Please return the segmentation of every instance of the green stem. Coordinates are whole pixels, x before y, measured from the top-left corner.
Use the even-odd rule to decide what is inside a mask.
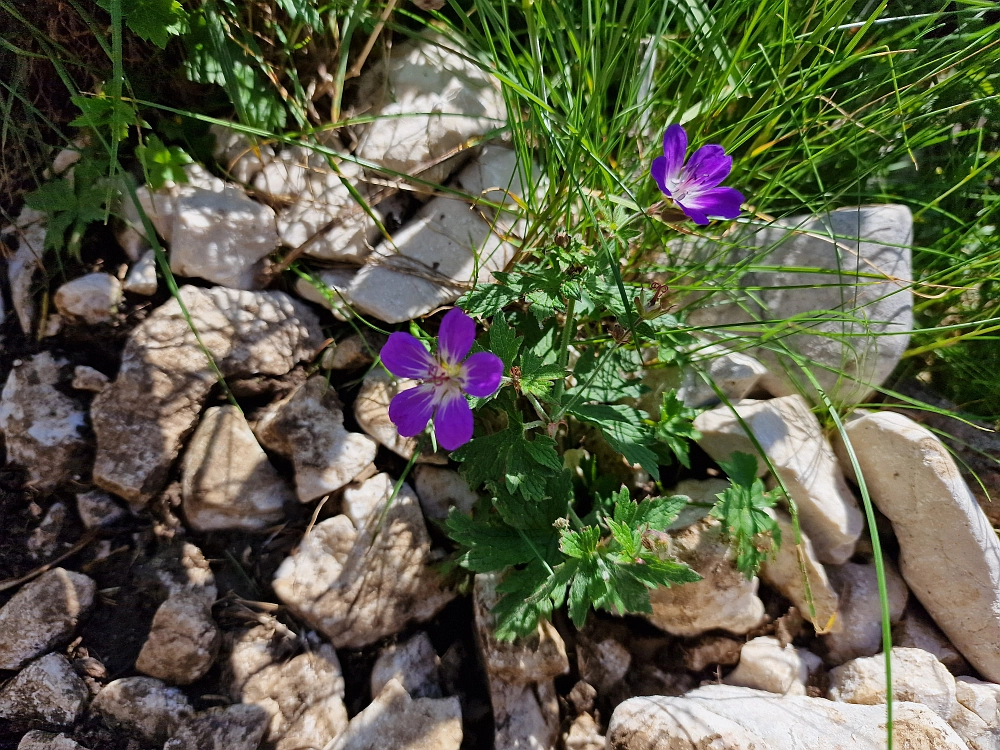
[[[575,308],[576,300],[570,297],[567,304],[564,327],[563,328],[559,347],[558,364],[565,370],[568,360],[568,353],[569,345],[572,339],[575,328]],[[565,376],[556,381],[554,389],[554,396],[557,401],[561,398],[565,385]]]

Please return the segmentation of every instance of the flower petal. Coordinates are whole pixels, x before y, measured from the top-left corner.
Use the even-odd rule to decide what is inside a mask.
[[[440,325],[438,341],[438,355],[441,360],[450,364],[458,363],[467,355],[475,340],[475,322],[459,308],[453,308],[444,317]]]
[[[689,211],[695,211],[704,216],[709,216],[727,219],[732,219],[739,216],[744,197],[739,191],[729,187],[721,187],[700,191],[693,191],[686,196],[682,209],[694,219]]]
[[[713,188],[720,184],[729,174],[732,168],[732,158],[726,155],[724,150],[721,146],[714,144],[708,144],[698,149],[692,156],[685,168],[684,183],[688,190]]]
[[[473,433],[473,418],[471,410],[464,397],[458,392],[452,391],[442,399],[435,416],[435,432],[439,445],[447,450],[454,450],[468,442],[471,438]]]
[[[503,376],[504,366],[502,360],[491,352],[477,352],[467,359],[462,366],[462,390],[473,396],[480,397],[486,397],[492,395],[497,389]]]
[[[679,124],[672,124],[666,130],[663,137],[663,151],[664,155],[663,170],[664,181],[675,180],[683,165],[688,145],[688,141],[685,129]]]
[[[412,437],[424,430],[433,413],[435,393],[435,387],[430,384],[424,384],[414,388],[406,390],[396,395],[392,400],[389,406],[389,417],[396,426],[399,434],[404,437]]]
[[[656,182],[661,192],[670,198],[672,195],[666,184],[665,172],[667,161],[665,157],[661,156],[654,159],[651,166],[650,173],[653,178]]]
[[[420,380],[429,378],[435,365],[434,360],[421,343],[413,336],[404,332],[395,332],[390,335],[380,354],[383,365],[395,376],[400,377]]]

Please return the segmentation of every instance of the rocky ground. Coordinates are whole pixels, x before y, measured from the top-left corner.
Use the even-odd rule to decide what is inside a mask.
[[[28,210],[2,236],[9,250],[3,302],[0,420],[6,454],[0,485],[0,748],[44,749],[294,750],[512,748],[625,749],[883,747],[886,694],[876,573],[848,447],[819,422],[779,361],[763,347],[735,353],[720,344],[703,350],[709,371],[755,434],[798,507],[804,536],[798,546],[789,516],[775,512],[786,544],[752,581],[739,574],[717,523],[692,506],[670,531],[673,553],[704,576],[698,583],[653,592],[649,618],[593,616],[579,633],[559,614],[531,638],[509,645],[493,637],[494,577],[465,578],[441,565],[450,548],[439,525],[451,507],[468,510],[475,497],[442,455],[424,456],[388,511],[385,503],[416,445],[398,436],[386,410],[399,385],[369,365],[383,340],[346,322],[344,302],[387,324],[431,313],[510,262],[516,222],[453,197],[402,196],[343,161],[340,173],[376,204],[379,220],[392,227],[397,252],[389,252],[370,216],[359,210],[326,161],[299,147],[253,149],[220,131],[216,166],[189,168],[189,183],[139,193],[182,283],[178,301],[167,292],[140,224],[121,226],[86,248],[81,264],[48,300],[38,293],[44,220]],[[985,432],[966,433],[955,444],[963,469],[915,413],[901,409],[850,416],[846,429],[879,515],[893,628],[893,681],[898,747],[1000,749],[1000,545],[985,512],[996,475],[983,457],[1000,452]],[[396,96],[390,102],[372,80],[371,107],[383,114],[442,111],[456,116],[389,117],[326,147],[477,195],[498,185],[521,185],[513,153],[500,142],[455,156],[455,147],[494,128],[506,116],[494,83],[456,56],[418,45],[400,48],[384,73]],[[849,209],[806,221],[804,233],[775,228],[747,243],[774,247],[772,266],[838,268],[823,226],[860,239],[845,249],[894,278],[908,278],[911,217],[904,207]],[[856,384],[838,384],[823,364],[880,384],[897,365],[912,323],[912,300],[903,286],[841,274],[885,336],[846,347],[842,340],[799,334],[823,386],[843,402],[861,398]],[[673,490],[699,502],[726,487],[715,462],[752,446],[728,407],[702,412],[692,470]],[[797,289],[803,280],[785,272],[742,282],[768,288],[759,298],[776,317],[842,304],[842,290]],[[303,278],[292,288],[264,287],[265,259],[278,245],[301,246],[327,267],[320,276],[339,296],[325,297]],[[671,373],[688,405],[713,407],[714,395],[688,373]],[[700,313],[702,326],[736,319],[736,309],[714,301]],[[230,391],[221,388],[202,347],[210,353]],[[73,154],[63,153],[52,171],[72,169]],[[986,480],[970,491],[970,466]],[[653,394],[670,385],[649,374]]]

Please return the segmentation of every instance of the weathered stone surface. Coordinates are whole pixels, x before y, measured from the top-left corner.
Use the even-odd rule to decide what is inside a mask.
[[[206,607],[210,607],[215,603],[218,593],[211,567],[199,548],[189,543],[175,538],[168,541],[160,541],[160,547],[149,566],[160,586],[171,596],[182,594],[192,594],[201,599]]]
[[[438,699],[428,698],[412,699],[400,683],[391,679],[371,704],[352,719],[348,728],[333,746],[332,750],[367,750],[377,748],[392,748],[400,750],[458,750],[463,738],[460,702],[456,697]]]
[[[85,575],[55,567],[22,587],[0,610],[0,669],[11,670],[19,669],[32,658],[70,640],[80,621],[89,611],[93,603],[96,587],[94,581]]]
[[[810,674],[819,670],[823,663],[819,657],[804,649],[799,649],[789,645],[782,645],[778,639],[766,635],[751,640],[742,647],[739,664],[725,679],[726,684],[751,688],[784,695],[805,695]]]
[[[193,593],[180,592],[169,597],[158,609],[153,620],[150,633],[137,658],[136,670],[169,683],[182,685],[193,683],[206,674],[214,661],[219,646],[219,632],[203,597]]]
[[[228,405],[206,409],[184,454],[182,488],[184,514],[189,526],[198,531],[237,529],[247,531],[262,531],[282,519],[284,502],[294,500],[291,488],[279,475],[258,443],[243,414],[236,406]]]
[[[607,638],[596,642],[581,636],[577,640],[576,656],[579,675],[583,680],[596,687],[599,692],[606,693],[624,679],[632,663],[632,655],[623,645],[613,638]]]
[[[673,533],[670,551],[679,561],[684,562],[702,576],[702,580],[668,588],[660,587],[649,592],[653,613],[646,616],[654,625],[676,636],[695,636],[712,629],[720,628],[739,635],[747,633],[764,619],[764,607],[756,592],[759,584],[757,577],[749,580],[736,569],[729,546],[722,538],[720,524],[716,521],[704,519]]]
[[[177,199],[171,232],[170,255],[171,270],[178,275],[196,277],[234,289],[253,289],[258,287],[255,277],[258,262],[277,247],[279,241],[273,209],[246,196],[242,190],[227,187],[224,191],[198,190]]]
[[[699,672],[713,665],[728,666],[739,664],[743,642],[730,637],[715,635],[705,635],[684,649],[684,666],[690,671]]]
[[[803,617],[814,624],[819,631],[833,626],[839,603],[838,596],[830,582],[823,564],[818,560],[811,542],[806,534],[802,532],[801,565],[799,551],[795,544],[795,535],[791,517],[783,509],[770,509],[769,515],[776,520],[781,533],[782,542],[773,558],[769,558],[761,565],[760,576],[763,581],[779,591],[794,604]],[[809,585],[808,597],[803,577],[802,566]]]
[[[56,734],[38,730],[34,730],[25,734],[18,745],[16,750],[88,750],[81,745],[62,733]]]
[[[35,319],[37,312],[33,294],[34,288],[34,279],[37,272],[43,270],[42,260],[46,235],[46,214],[24,206],[13,226],[5,228],[0,234],[0,240],[8,247],[14,249],[14,253],[7,261],[6,265],[13,306],[23,333],[30,336],[34,331]]]
[[[961,705],[957,705],[950,721],[950,725],[965,742],[970,750],[1000,750],[1000,733],[994,728],[989,727],[987,723],[976,714]]]
[[[274,156],[274,147],[269,144],[262,144],[253,140],[248,136],[223,125],[213,124],[209,129],[216,139],[213,155],[220,167],[231,175],[237,182],[248,183]]]
[[[68,660],[60,654],[50,653],[29,664],[0,690],[0,717],[25,721],[40,721],[57,726],[69,726],[74,723],[82,711],[89,694],[86,685],[73,669]]]
[[[849,422],[845,427],[874,503],[891,521],[900,546],[899,568],[909,587],[942,631],[984,677],[1000,682],[1000,601],[1000,542],[965,483],[948,451],[931,432],[899,414],[885,412],[869,414]]]
[[[736,405],[736,410],[756,437],[799,508],[801,527],[810,538],[819,561],[840,565],[850,559],[863,527],[863,517],[843,477],[838,461],[809,405],[801,396],[795,395],[764,401],[745,400]],[[722,406],[697,416],[694,425],[703,435],[698,444],[716,460],[726,460],[735,450],[756,456],[756,449],[729,407]],[[758,457],[759,477],[767,473],[767,464]]]
[[[605,750],[606,741],[593,717],[588,713],[583,713],[574,719],[569,730],[563,737],[563,742],[566,750]]]
[[[455,159],[433,164],[454,152],[471,139],[503,126],[506,120],[506,109],[497,81],[454,49],[454,45],[438,35],[429,35],[427,39],[397,46],[383,71],[373,71],[368,77],[383,76],[387,78],[386,92],[374,104],[372,114],[379,116],[367,129],[357,149],[357,156],[404,174],[415,174],[419,167],[431,167],[419,173],[421,179],[431,182],[441,182],[456,166]],[[363,88],[374,88],[370,82],[363,81]]]
[[[123,284],[123,290],[129,293],[144,296],[153,296],[158,289],[157,268],[154,250],[148,250],[130,268]]]
[[[288,659],[296,648],[295,639],[287,629],[274,619],[236,637],[231,648],[227,672],[228,689],[232,699],[261,707],[268,714],[269,722],[265,736],[266,740],[275,744],[276,750],[293,750],[304,746],[325,747],[347,728],[348,716],[343,701],[345,687],[340,665],[334,650],[328,643]]]
[[[117,379],[93,400],[91,415],[98,447],[93,481],[141,508],[163,485],[184,438],[195,425],[199,412],[216,379],[175,299],[171,299],[136,327],[126,345]],[[207,349],[225,376],[284,375],[299,361],[310,357],[323,340],[316,316],[303,305],[280,292],[248,292],[216,287],[207,289],[185,286],[179,292]]]
[[[882,648],[882,630],[881,609],[875,565],[848,563],[844,565],[827,568],[833,587],[839,592],[839,608],[838,615],[830,630],[823,638],[827,651],[827,661],[833,664],[841,664],[853,658],[872,656]],[[895,622],[902,618],[908,598],[908,592],[905,584],[890,561],[885,560],[885,572],[890,614],[890,621]]]
[[[559,738],[559,709],[553,681],[554,677],[570,671],[563,640],[551,623],[542,620],[535,634],[512,643],[498,641],[495,636],[495,625],[491,610],[499,598],[496,588],[498,581],[496,574],[477,574],[473,594],[477,646],[487,673],[495,728],[495,748],[533,748],[539,750],[552,750]]]
[[[393,236],[393,248],[384,242],[374,249],[372,256],[351,282],[347,295],[356,309],[389,323],[398,323],[421,316],[440,306],[454,302],[473,281],[487,283],[492,280],[492,272],[502,270],[515,254],[515,247],[505,240],[501,229],[482,218],[478,209],[463,201],[448,197],[436,197],[429,201],[414,218]],[[474,169],[476,174],[467,181],[471,182],[481,176],[478,164],[471,164],[462,174]],[[517,179],[510,173],[503,182],[504,187]],[[511,169],[517,161],[504,160]],[[485,152],[480,158],[489,158],[490,152]]]
[[[919,649],[893,647],[891,656],[893,700],[919,703],[929,708],[946,721],[950,719],[956,704],[956,681],[946,668],[930,654]],[[855,659],[831,670],[829,674],[829,696],[831,700],[866,705],[884,704],[886,700],[885,655],[880,655]]]
[[[744,307],[708,308],[690,319],[697,326],[750,320],[780,321],[797,315],[806,333],[785,334],[781,341],[812,364],[812,374],[834,401],[853,404],[863,400],[890,375],[907,346],[913,323],[911,280],[912,217],[908,208],[900,205],[845,207],[821,216],[799,216],[783,219],[740,240],[740,258],[754,252],[754,263],[776,268],[746,273],[739,282],[746,289],[754,288],[752,300],[744,300]],[[776,355],[771,348],[761,347],[751,352],[771,370],[761,385],[778,397],[812,390],[807,378],[787,357]]]
[[[85,275],[64,284],[56,291],[53,299],[56,309],[65,320],[80,320],[85,323],[92,325],[111,321],[121,301],[122,290],[120,280],[107,273],[99,272]]]
[[[45,560],[53,557],[59,549],[59,543],[58,539],[67,518],[67,509],[64,503],[56,502],[51,505],[39,524],[32,532],[28,538],[26,546],[32,558],[38,560]]]
[[[348,293],[351,282],[356,274],[356,270],[352,269],[333,268],[320,270],[313,274],[316,284],[304,278],[299,278],[295,284],[295,292],[304,299],[321,305],[331,311],[337,320],[346,321],[351,317],[350,300]]]
[[[630,699],[616,707],[608,729],[608,747],[617,750],[821,750],[881,750],[886,746],[885,707],[846,704],[802,696],[780,696],[747,688],[723,685],[708,685],[681,697],[654,696]],[[894,706],[894,737],[896,746],[932,750],[967,750],[966,745],[948,724],[926,706],[898,701]]]
[[[969,671],[969,665],[961,654],[933,622],[911,601],[902,619],[892,627],[892,642],[894,646],[922,649],[932,654],[954,674],[961,674]]]
[[[74,369],[74,376],[71,384],[74,389],[88,391],[96,393],[104,389],[110,381],[108,377],[99,371],[93,368],[85,366],[76,366]]]
[[[453,506],[463,513],[470,514],[479,495],[470,489],[467,482],[456,472],[449,469],[426,465],[417,467],[415,471],[415,489],[425,516],[429,519],[444,521]]]
[[[372,695],[378,695],[390,680],[397,680],[413,698],[431,697],[438,698],[442,696],[438,673],[440,661],[429,638],[425,632],[419,632],[408,640],[390,646],[384,649],[376,661],[372,671],[370,683]]]
[[[50,352],[44,351],[14,367],[10,372],[0,398],[0,431],[4,436],[8,461],[22,465],[28,470],[30,484],[44,491],[50,490],[68,479],[82,468],[81,463],[87,456],[88,448],[82,433],[86,423],[85,414],[78,404],[55,388],[59,380],[59,370],[66,362],[54,358]]]
[[[443,589],[439,574],[430,567],[430,541],[415,494],[405,482],[386,513],[381,514],[392,494],[394,482],[387,474],[378,474],[358,488],[345,490],[344,505],[349,515],[339,515],[318,524],[303,539],[299,547],[277,570],[273,585],[276,593],[293,611],[327,636],[337,648],[359,648],[401,631],[409,624],[429,620],[454,596]],[[352,504],[357,507],[377,508],[379,512],[359,514],[349,511]]]
[[[682,384],[677,393],[678,398],[688,407],[702,407],[719,403],[719,398],[714,390],[701,376],[695,366],[704,371],[732,403],[748,397],[768,371],[766,367],[756,359],[744,353],[731,350],[719,345],[709,345],[699,349],[692,355],[693,365],[684,369]]]
[[[1000,685],[982,681],[970,676],[958,676],[956,680],[956,698],[961,705],[977,714],[991,728],[1000,727]]]
[[[366,375],[354,404],[354,415],[360,427],[380,444],[404,458],[409,459],[417,448],[418,438],[402,438],[389,417],[388,411],[390,402],[399,392],[416,386],[417,382],[404,379],[393,379],[383,368],[375,368]],[[445,455],[430,454],[420,456],[417,463],[448,463]]]
[[[100,490],[93,490],[76,496],[78,514],[85,527],[89,529],[111,524],[125,516],[125,510],[112,498],[106,493]]]
[[[211,708],[192,717],[182,724],[176,733],[164,746],[164,750],[257,750],[268,726],[268,716],[265,710],[255,705],[236,704],[231,706]]]
[[[325,367],[332,370],[349,370],[367,366],[372,363],[386,340],[381,334],[366,333],[364,337],[360,334],[353,334],[336,343],[335,349],[331,359],[328,364],[324,363]]]
[[[349,432],[343,426],[343,413],[336,392],[322,375],[318,375],[311,378],[288,397],[269,408],[256,424],[256,433],[266,447],[290,458],[294,464],[296,489],[300,502],[307,502],[340,489],[358,475],[374,460],[377,450],[377,443],[366,435]]]
[[[159,680],[149,677],[130,677],[116,680],[105,686],[93,700],[90,710],[108,725],[137,735],[148,743],[159,745],[175,734],[182,724],[195,713],[183,693],[179,689],[167,686]]]

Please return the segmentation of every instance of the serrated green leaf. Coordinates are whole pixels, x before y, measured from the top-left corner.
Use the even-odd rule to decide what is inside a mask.
[[[733,483],[748,488],[752,486],[757,478],[758,461],[755,456],[737,451],[732,453],[728,460],[717,462]]]
[[[461,308],[470,315],[481,317],[491,317],[496,315],[501,309],[515,300],[520,296],[518,292],[502,284],[484,284],[476,287],[461,297],[456,303]]]
[[[577,531],[563,530],[560,539],[560,548],[564,554],[577,559],[587,559],[594,555],[601,537],[600,527],[589,526]]]
[[[587,404],[571,407],[567,411],[583,421],[598,427],[611,446],[620,453],[632,464],[640,464],[654,479],[659,480],[658,457],[649,445],[653,438],[649,429],[645,427],[641,414],[634,407],[618,404]]]
[[[490,351],[503,361],[505,375],[510,375],[510,366],[514,363],[524,337],[517,337],[513,328],[509,326],[502,312],[498,312],[494,317],[489,331]]]
[[[606,522],[612,533],[613,537],[621,547],[622,553],[626,558],[635,558],[638,554],[641,547],[641,533],[630,528],[629,524],[624,522],[619,522],[613,519],[607,519]]]
[[[719,463],[730,477],[731,486],[716,496],[718,501],[711,511],[712,516],[722,521],[725,533],[736,551],[737,567],[749,580],[756,574],[764,560],[781,544],[781,533],[776,521],[766,512],[775,505],[775,499],[765,492],[763,482],[756,476],[757,460],[752,455],[734,452],[728,461]]]
[[[43,184],[35,191],[25,196],[25,202],[30,208],[50,214],[57,212],[76,211],[76,197],[72,186],[64,179],[58,179]]]
[[[136,112],[129,104],[120,99],[106,96],[102,94],[97,96],[85,96],[81,95],[71,97],[71,101],[81,110],[82,114],[69,123],[76,127],[98,129],[107,128],[112,135],[119,140],[127,139],[129,127],[138,124]]]
[[[557,363],[546,364],[543,359],[531,351],[525,351],[522,355],[521,373],[519,387],[522,392],[541,397],[547,396],[550,391],[554,380],[565,377],[565,368]]]
[[[145,143],[136,148],[136,154],[146,173],[147,182],[151,188],[157,189],[163,186],[168,180],[178,184],[182,184],[188,181],[184,166],[194,162],[184,150],[177,146],[167,146],[155,135],[151,134],[146,137]]]
[[[446,522],[450,537],[467,550],[460,558],[460,565],[475,572],[488,572],[501,570],[508,566],[520,565],[529,562],[537,557],[535,550],[538,545],[546,546],[548,540],[539,535],[535,540],[536,546],[532,547],[530,534],[526,534],[503,524],[490,523],[473,518],[452,507]]]
[[[150,41],[161,49],[165,48],[170,35],[179,33],[186,14],[177,0],[121,0],[121,13],[126,26],[141,38]],[[111,0],[97,0],[97,4],[106,11],[111,12]]]
[[[567,570],[555,575],[539,561],[534,561],[521,570],[512,570],[497,587],[497,591],[504,594],[492,611],[496,624],[495,635],[498,640],[507,641],[534,634],[540,619],[550,617],[554,605],[553,599],[561,600],[565,595]]]
[[[655,429],[655,434],[658,439],[669,447],[680,463],[690,469],[689,448],[689,442],[698,440],[701,436],[692,423],[697,414],[697,410],[685,407],[677,397],[675,392],[671,390],[663,395],[660,411],[660,418]]]
[[[643,525],[654,531],[664,531],[670,526],[690,500],[684,496],[672,496],[668,497],[648,498],[639,503],[634,521],[635,525]]]

